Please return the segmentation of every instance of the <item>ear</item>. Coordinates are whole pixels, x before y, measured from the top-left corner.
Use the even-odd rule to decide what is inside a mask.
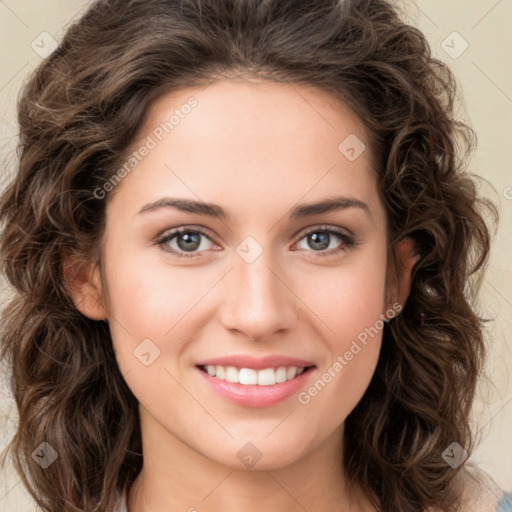
[[[394,250],[394,261],[390,262],[388,271],[387,290],[387,303],[391,306],[394,302],[398,302],[403,308],[410,293],[411,283],[411,274],[414,266],[420,258],[419,254],[415,255],[414,241],[410,238],[405,238],[398,243]]]
[[[78,261],[68,257],[64,259],[62,266],[62,273],[66,287],[75,305],[80,312],[89,318],[95,320],[107,320],[108,314],[104,300],[104,293],[101,279],[99,263]]]

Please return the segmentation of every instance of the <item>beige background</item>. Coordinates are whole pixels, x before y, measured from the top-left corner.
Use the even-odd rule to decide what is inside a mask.
[[[492,384],[490,388],[481,387],[479,401],[475,410],[475,423],[484,433],[484,440],[472,459],[483,465],[503,489],[512,490],[512,390],[510,386],[510,369],[512,361],[512,347],[509,334],[512,328],[512,238],[511,234],[512,218],[512,70],[512,37],[510,28],[512,19],[512,0],[419,0],[415,2],[403,0],[407,19],[426,33],[434,54],[449,64],[454,72],[463,92],[460,114],[469,119],[478,133],[479,146],[471,162],[471,170],[487,179],[491,184],[483,186],[481,191],[500,204],[501,220],[482,294],[482,310],[495,320],[489,329],[490,352],[487,373]],[[0,159],[6,157],[13,163],[13,150],[16,142],[15,103],[21,82],[41,61],[40,53],[49,47],[50,36],[59,40],[67,25],[88,4],[82,0],[0,0]],[[15,472],[0,473],[0,512],[28,512],[36,509]],[[16,419],[14,404],[7,395],[3,373],[0,383],[0,449],[4,447],[13,430]],[[3,183],[7,170],[2,168],[0,176]]]

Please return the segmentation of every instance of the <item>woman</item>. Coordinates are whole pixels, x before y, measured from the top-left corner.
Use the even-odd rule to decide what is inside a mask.
[[[93,4],[26,85],[19,106],[21,137],[19,170],[0,203],[4,273],[17,292],[4,311],[1,354],[13,364],[12,386],[21,419],[10,447],[16,467],[44,511],[260,510],[431,511],[493,510],[501,495],[467,459],[476,443],[468,419],[485,353],[481,320],[471,306],[489,255],[490,233],[483,216],[497,214],[493,205],[477,196],[474,178],[464,173],[464,159],[474,143],[472,129],[452,117],[456,85],[449,69],[433,57],[423,34],[401,20],[396,8],[385,0],[243,1],[100,0]]]

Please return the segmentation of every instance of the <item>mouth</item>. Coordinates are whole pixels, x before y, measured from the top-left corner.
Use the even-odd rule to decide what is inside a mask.
[[[247,386],[274,386],[297,379],[302,375],[311,371],[316,365],[304,366],[287,366],[271,367],[260,369],[248,368],[244,367],[240,368],[234,366],[212,365],[197,365],[197,368],[211,377],[220,381]]]

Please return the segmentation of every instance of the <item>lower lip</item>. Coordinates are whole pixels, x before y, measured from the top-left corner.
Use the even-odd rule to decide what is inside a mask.
[[[231,383],[214,377],[197,367],[197,370],[214,391],[228,400],[239,405],[247,407],[258,408],[268,407],[276,404],[284,400],[300,390],[305,384],[307,380],[316,367],[311,367],[298,376],[288,381],[271,385],[264,386],[256,385],[247,385],[236,383]]]

